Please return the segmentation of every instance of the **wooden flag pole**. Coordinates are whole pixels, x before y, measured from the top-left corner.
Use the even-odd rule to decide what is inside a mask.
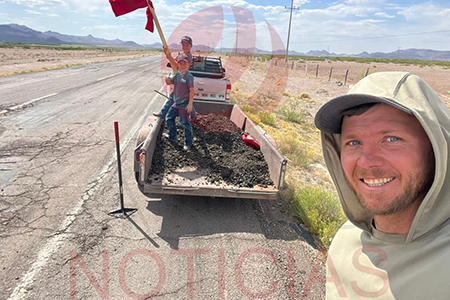
[[[147,0],[147,4],[150,11],[153,17],[153,20],[156,27],[158,31],[160,38],[162,42],[163,46],[168,46],[163,33],[157,17],[153,8],[150,4],[149,0]],[[171,64],[172,69],[175,75],[178,72],[177,67]]]
[[[152,14],[154,22],[157,28],[158,32],[160,36],[160,38],[164,46],[167,46],[167,42],[166,41],[160,25],[157,17],[155,13],[154,9],[150,4],[149,0],[147,0],[147,4]]]

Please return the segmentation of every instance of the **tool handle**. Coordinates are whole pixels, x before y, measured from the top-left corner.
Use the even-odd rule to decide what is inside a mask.
[[[114,122],[115,134],[115,138],[116,142],[119,142],[119,132],[118,121],[116,121]]]

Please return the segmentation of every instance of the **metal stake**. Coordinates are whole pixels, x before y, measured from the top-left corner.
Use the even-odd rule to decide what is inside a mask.
[[[118,123],[116,120],[114,123],[115,130],[116,146],[117,157],[118,163],[119,189],[120,193],[120,209],[109,213],[107,214],[118,218],[126,218],[138,210],[135,208],[124,208],[123,190],[122,179],[121,164],[120,151],[119,130]]]

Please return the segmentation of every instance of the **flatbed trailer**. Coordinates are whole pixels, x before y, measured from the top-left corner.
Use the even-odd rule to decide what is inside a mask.
[[[245,132],[249,133],[257,140],[260,145],[260,149],[268,166],[270,177],[274,184],[266,187],[256,186],[252,188],[247,188],[224,184],[217,185],[217,184],[208,183],[207,178],[201,176],[192,167],[167,174],[159,174],[160,180],[155,181],[148,177],[151,169],[153,156],[161,127],[165,124],[163,119],[152,115],[149,116],[140,130],[134,155],[134,169],[137,182],[140,187],[142,192],[146,194],[170,194],[196,196],[221,197],[234,198],[259,199],[277,199],[280,191],[283,187],[287,164],[286,158],[279,152],[273,139],[260,127],[254,124],[237,105],[225,102],[220,102],[202,101],[194,100],[194,107],[199,114],[219,114],[225,116]]]

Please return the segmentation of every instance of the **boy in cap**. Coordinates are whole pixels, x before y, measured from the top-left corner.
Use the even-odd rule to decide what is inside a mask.
[[[189,64],[192,64],[192,60],[193,60],[191,51],[192,47],[192,39],[188,36],[183,36],[180,42],[182,46],[182,50],[183,52],[187,57]],[[154,112],[153,113],[154,116],[161,117],[165,117],[166,115],[173,103],[173,92],[169,97],[169,98],[158,113]],[[178,71],[179,70],[177,62],[172,56],[170,51],[167,45],[163,47],[165,55],[169,61],[171,66],[177,66]],[[173,72],[172,70],[171,74],[172,78],[174,76]]]
[[[176,117],[180,115],[180,120],[181,124],[184,129],[185,138],[183,150],[187,150],[192,146],[193,140],[193,130],[189,121],[191,113],[193,112],[194,84],[194,77],[189,71],[190,63],[187,54],[180,54],[177,58],[179,72],[172,77],[169,75],[166,79],[166,84],[174,84],[174,89],[172,95],[173,102],[168,111],[166,117],[166,121],[169,133],[165,135],[170,141],[175,142],[177,141],[177,131],[175,121]]]

